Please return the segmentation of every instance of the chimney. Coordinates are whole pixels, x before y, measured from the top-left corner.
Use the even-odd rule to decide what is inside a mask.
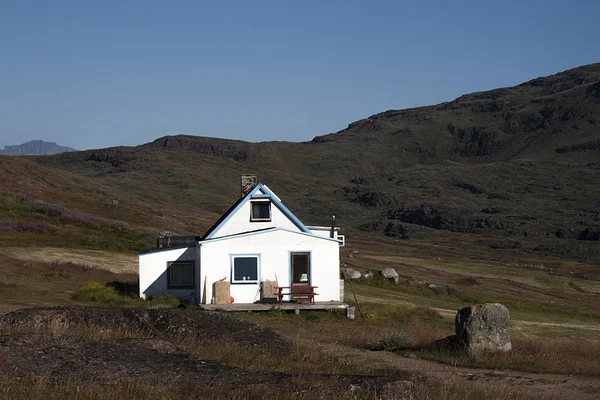
[[[244,197],[257,186],[258,183],[256,175],[241,175],[241,197]]]
[[[333,214],[332,219],[330,234],[330,238],[334,238],[335,230],[335,214],[334,216]]]

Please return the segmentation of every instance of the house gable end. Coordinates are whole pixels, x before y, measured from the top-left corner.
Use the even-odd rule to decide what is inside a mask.
[[[237,201],[205,234],[202,238],[204,240],[252,230],[268,228],[285,228],[311,234],[311,232],[281,201],[278,197],[263,184],[259,184],[250,192],[245,196]],[[269,203],[269,218],[259,219],[253,219],[251,215],[252,211],[253,201],[257,203]]]

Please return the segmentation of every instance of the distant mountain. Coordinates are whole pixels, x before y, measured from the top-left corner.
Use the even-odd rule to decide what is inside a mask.
[[[0,154],[7,155],[49,155],[77,151],[76,149],[65,146],[61,146],[53,142],[46,142],[39,140],[34,140],[19,145],[5,146],[4,150],[0,150]]]

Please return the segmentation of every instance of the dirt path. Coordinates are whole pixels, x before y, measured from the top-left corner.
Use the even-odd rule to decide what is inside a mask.
[[[518,329],[532,327],[547,327],[571,329],[575,329],[589,331],[600,331],[600,324],[582,324],[572,323],[552,322],[530,321],[514,319],[511,318],[511,327]],[[397,305],[413,307],[417,307],[418,305],[412,302],[404,300],[378,299],[360,295],[356,295],[357,299],[361,302],[367,303],[370,302],[376,302],[388,304],[392,303]],[[454,319],[458,310],[447,309],[436,307],[430,307],[444,317]]]
[[[554,327],[576,329],[591,330],[596,331],[600,331],[600,325],[587,325],[567,323],[540,322],[536,321],[531,321],[517,320],[512,322],[513,324],[520,325],[530,325],[541,326]]]
[[[289,339],[301,344],[319,348],[322,352],[343,362],[364,365],[371,365],[379,368],[403,371],[407,371],[427,378],[440,380],[443,385],[471,386],[480,388],[484,386],[490,392],[497,388],[514,391],[516,395],[531,395],[551,399],[560,399],[597,400],[600,393],[600,379],[591,377],[556,374],[543,374],[513,371],[470,368],[453,366],[387,352],[376,352],[348,347],[334,344],[326,344],[287,335]]]

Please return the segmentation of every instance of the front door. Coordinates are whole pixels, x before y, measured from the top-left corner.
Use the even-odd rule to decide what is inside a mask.
[[[292,293],[296,289],[302,289],[302,286],[310,286],[311,282],[310,253],[308,252],[292,252],[291,255],[291,286],[293,286]]]

